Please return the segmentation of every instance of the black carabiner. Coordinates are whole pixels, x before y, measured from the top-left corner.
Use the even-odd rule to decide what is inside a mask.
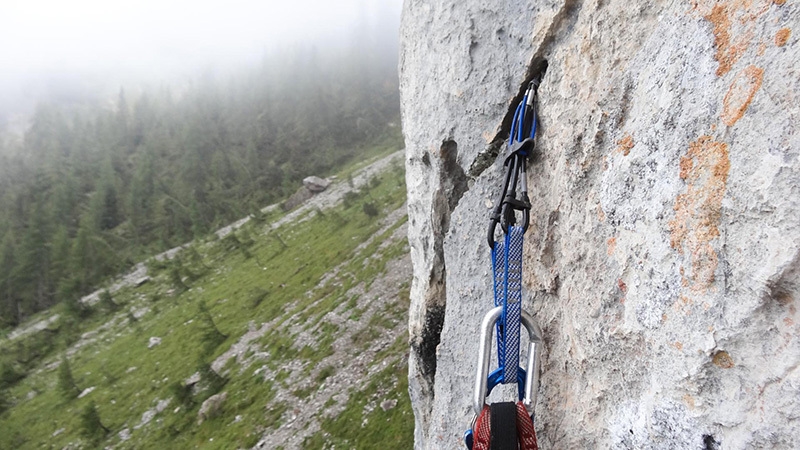
[[[534,146],[534,138],[529,138],[513,145],[509,154],[504,163],[506,170],[504,178],[503,188],[490,218],[490,223],[487,238],[490,248],[494,248],[494,234],[499,223],[504,233],[508,233],[508,227],[516,224],[516,211],[522,211],[523,232],[527,231],[529,220],[530,202],[527,194],[526,179],[526,155],[530,153]],[[516,194],[516,187],[519,182],[522,187],[519,200]]]
[[[536,108],[536,101],[538,90],[548,66],[546,60],[542,59],[536,64],[534,74],[520,103],[513,118],[509,139],[509,153],[504,163],[506,170],[502,190],[491,216],[487,237],[487,241],[490,248],[494,248],[494,234],[499,223],[504,233],[508,233],[508,227],[516,224],[516,211],[522,211],[523,233],[527,231],[529,223],[531,206],[527,191],[526,159],[533,151],[535,143],[534,139],[538,120]],[[516,194],[517,182],[521,187],[519,200]]]

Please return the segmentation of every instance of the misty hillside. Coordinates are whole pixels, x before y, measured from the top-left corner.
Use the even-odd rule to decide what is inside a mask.
[[[326,176],[378,149],[401,148],[395,54],[385,52],[382,42],[367,39],[336,50],[308,45],[267,54],[259,65],[224,77],[210,72],[185,85],[149,89],[134,95],[122,89],[112,101],[55,102],[41,103],[37,108],[24,135],[0,134],[0,330],[15,326],[31,314],[61,302],[73,304],[99,282],[142,259],[195,238],[205,237],[210,231],[292,194],[305,176]]]
[[[403,448],[413,440],[413,420],[407,390],[407,313],[411,270],[406,237],[405,184],[402,153],[396,152],[339,172],[333,185],[289,214],[274,206],[252,215],[249,221],[210,234],[158,258],[150,258],[139,272],[112,283],[96,298],[71,306],[63,304],[35,316],[9,337],[0,339],[0,449],[55,448],[286,448]]]
[[[0,41],[14,43],[0,47],[0,449],[300,449],[404,447],[413,441],[413,419],[408,392],[407,324],[411,266],[407,241],[406,196],[397,66],[400,1],[367,0],[271,2],[112,2],[32,0],[4,9],[0,17]]]

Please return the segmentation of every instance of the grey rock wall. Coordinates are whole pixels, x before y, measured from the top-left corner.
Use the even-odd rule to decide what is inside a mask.
[[[484,236],[502,174],[502,153],[512,113],[536,56],[548,58],[549,68],[540,91],[540,132],[528,179],[533,206],[525,250],[525,306],[541,324],[546,338],[536,424],[542,448],[696,448],[701,449],[800,448],[800,344],[797,308],[800,297],[800,49],[795,32],[800,24],[798,2],[753,0],[637,3],[618,1],[457,2],[406,0],[401,27],[401,86],[409,203],[409,239],[414,267],[410,324],[410,388],[416,419],[415,448],[461,449],[461,435],[473,419],[470,406],[480,320],[491,304],[489,251]]]

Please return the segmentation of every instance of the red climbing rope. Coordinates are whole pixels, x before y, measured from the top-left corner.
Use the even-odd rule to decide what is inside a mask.
[[[517,433],[521,450],[538,450],[538,445],[534,426],[533,422],[528,414],[526,409],[521,401],[516,403],[517,409]]]
[[[513,449],[505,448],[494,448],[498,445],[493,446],[492,425],[492,408],[488,405],[484,406],[483,410],[477,419],[474,431],[475,435],[475,439],[472,450],[538,450],[538,445],[535,431],[533,423],[522,402],[515,403],[516,409],[516,422],[515,426],[517,435],[516,444]]]

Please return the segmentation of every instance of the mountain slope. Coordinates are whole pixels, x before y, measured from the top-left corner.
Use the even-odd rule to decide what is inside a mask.
[[[265,448],[320,448],[331,445],[366,448],[378,442],[410,442],[413,431],[406,377],[406,321],[410,267],[405,232],[405,189],[402,159],[397,152],[360,173],[342,174],[326,198],[323,194],[287,216],[273,209],[207,240],[189,244],[165,258],[147,262],[148,282],[123,285],[95,304],[82,321],[76,321],[63,309],[48,312],[59,316],[42,330],[0,341],[3,366],[30,373],[4,390],[8,409],[0,418],[0,448],[91,448],[96,445],[117,448],[245,448],[258,445]],[[64,394],[64,357],[81,398]],[[219,407],[199,414],[205,399],[218,399]],[[100,425],[90,417],[94,409]]]

